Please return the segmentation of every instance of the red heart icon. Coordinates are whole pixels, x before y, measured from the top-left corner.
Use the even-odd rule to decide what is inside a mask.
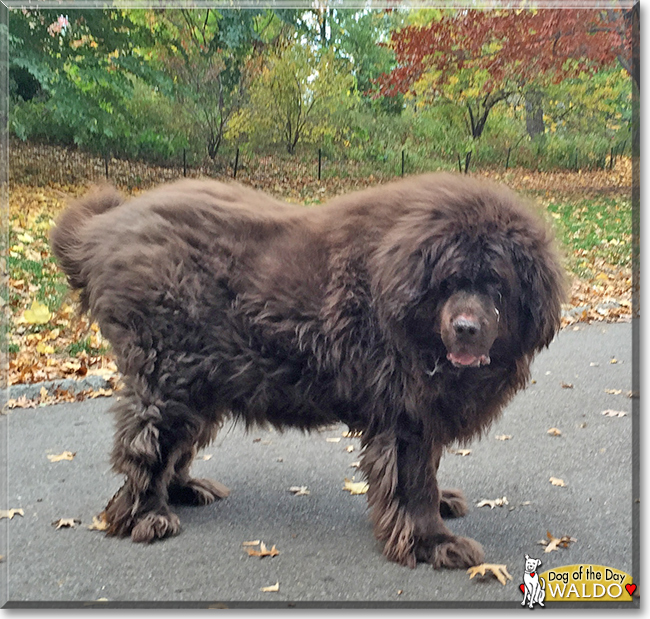
[[[629,595],[632,596],[636,589],[637,589],[637,585],[635,584],[626,584],[625,587]]]
[[[522,582],[519,587],[522,593],[524,593],[525,589],[525,586]]]

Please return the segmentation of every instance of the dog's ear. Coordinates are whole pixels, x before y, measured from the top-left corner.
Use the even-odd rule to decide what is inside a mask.
[[[530,560],[530,558],[528,554],[525,554],[525,560],[528,561]]]
[[[377,299],[379,304],[378,310],[382,318],[391,321],[399,321],[404,319],[412,308],[416,306],[428,292],[434,288],[453,267],[454,257],[457,251],[457,243],[432,229],[429,223],[428,234],[423,235],[422,230],[428,228],[423,225],[413,227],[416,229],[394,229],[383,246],[373,254],[370,265],[371,269],[373,298]]]
[[[541,566],[542,564],[542,563],[541,559],[537,559],[536,561],[537,565],[537,567]]]
[[[529,230],[527,234],[514,235],[514,241],[511,247],[513,263],[520,289],[518,294],[514,296],[516,300],[519,320],[522,349],[524,353],[536,352],[549,345],[560,326],[561,306],[565,296],[565,276],[561,269],[550,238],[545,234],[534,235]]]

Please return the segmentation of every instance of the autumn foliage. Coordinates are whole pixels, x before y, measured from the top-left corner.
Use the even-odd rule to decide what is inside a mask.
[[[508,82],[522,86],[529,81],[545,76],[555,81],[578,75],[582,71],[596,70],[620,60],[625,68],[631,67],[632,41],[624,12],[620,10],[602,11],[579,9],[544,9],[540,10],[454,11],[424,26],[412,25],[393,32],[390,42],[396,56],[396,68],[379,79],[380,93],[387,96],[407,92],[427,72],[436,72],[435,85],[444,83],[464,69],[480,69],[488,74],[481,88],[486,95]]]

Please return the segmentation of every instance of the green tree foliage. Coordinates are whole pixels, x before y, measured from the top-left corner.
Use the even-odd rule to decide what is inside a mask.
[[[132,91],[134,76],[144,79],[153,77],[137,50],[146,33],[136,26],[126,11],[71,10],[62,15],[57,10],[23,9],[10,12],[10,88],[13,102],[24,104],[10,114],[13,131],[20,137],[39,137],[57,141],[70,141],[99,148],[107,146],[120,135],[125,136],[129,131],[130,119],[125,105]]]
[[[336,141],[342,139],[346,128],[342,123],[345,111],[355,105],[354,81],[350,73],[349,64],[337,58],[331,48],[318,55],[312,47],[294,42],[286,48],[277,50],[269,56],[251,85],[247,104],[232,122],[229,133],[232,139],[241,138],[244,134],[253,142],[266,144],[281,143],[289,153],[293,154],[298,143],[317,143],[326,138]]]
[[[252,57],[260,53],[265,47],[264,37],[274,30],[270,25],[281,20],[271,11],[260,10],[166,9],[162,11],[147,11],[143,17],[150,24],[155,40],[155,45],[151,51],[152,57],[173,83],[173,96],[192,119],[193,134],[205,140],[207,154],[214,160],[223,142],[224,134],[230,117],[239,110],[248,85],[248,67]]]

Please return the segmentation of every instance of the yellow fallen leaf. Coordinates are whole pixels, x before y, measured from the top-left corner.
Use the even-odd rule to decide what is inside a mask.
[[[26,232],[22,234],[18,234],[16,238],[22,243],[30,243],[34,241],[33,237],[28,233]]]
[[[547,432],[549,435],[554,436],[561,436],[562,433],[558,428],[552,427]]]
[[[602,415],[610,417],[622,417],[627,416],[627,413],[623,411],[618,411],[610,409],[609,409],[602,411]]]
[[[57,462],[65,460],[72,461],[77,452],[64,451],[63,453],[56,455],[47,455],[47,458],[52,462]]]
[[[512,439],[512,435],[508,435],[505,434],[501,435],[496,435],[495,438],[497,440],[504,441]]]
[[[14,515],[20,515],[21,517],[24,516],[24,512],[22,508],[21,508],[16,509],[0,510],[0,519],[6,518],[9,519],[13,519]]]
[[[506,565],[494,564],[484,564],[486,563],[480,565],[471,567],[467,570],[467,574],[469,574],[471,580],[478,574],[485,577],[486,570],[489,570],[499,581],[502,585],[506,586],[506,579],[512,580],[512,576],[508,573]]]
[[[355,482],[345,477],[344,483],[343,490],[349,491],[351,495],[355,495],[366,494],[370,486],[365,482]]]
[[[55,351],[54,347],[45,343],[46,342],[39,342],[36,347],[37,352],[41,354],[53,354]]]
[[[262,587],[260,590],[263,592],[278,592],[279,590],[279,581],[273,585],[265,587]]]
[[[45,324],[50,320],[51,314],[46,306],[40,303],[36,299],[32,303],[31,308],[24,311],[24,320],[29,324]]]
[[[561,479],[553,477],[552,476],[549,480],[552,485],[562,487],[566,487],[566,486],[565,482]]]
[[[92,520],[92,524],[88,526],[88,529],[91,530],[105,531],[109,528],[109,524],[107,520],[104,511],[98,516],[93,516]]]

